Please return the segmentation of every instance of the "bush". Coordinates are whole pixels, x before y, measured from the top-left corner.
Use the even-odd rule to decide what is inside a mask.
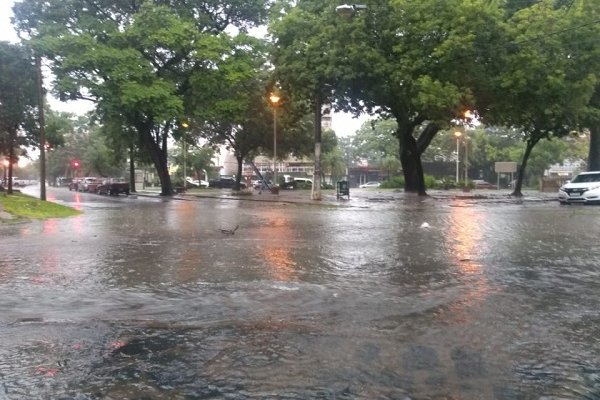
[[[450,177],[442,177],[441,179],[437,180],[436,181],[433,187],[433,188],[438,189],[448,190],[451,189],[455,189],[457,186],[455,179]]]
[[[296,188],[299,189],[304,190],[308,190],[312,189],[312,183],[306,182],[302,182],[298,181],[297,183],[296,181]]]
[[[438,180],[433,176],[429,175],[425,175],[424,178],[425,186],[427,189],[434,188],[438,185]]]
[[[395,188],[404,188],[405,184],[405,181],[403,176],[395,176],[390,179],[385,181],[381,184],[380,188],[388,188],[386,189]]]

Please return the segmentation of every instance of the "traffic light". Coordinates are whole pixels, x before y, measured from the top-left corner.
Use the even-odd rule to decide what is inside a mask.
[[[71,163],[73,168],[76,169],[80,167],[80,162],[77,160],[73,160]]]

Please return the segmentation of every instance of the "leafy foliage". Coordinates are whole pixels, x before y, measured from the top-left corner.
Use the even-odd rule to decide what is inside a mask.
[[[152,160],[160,178],[163,195],[173,194],[168,170],[167,155],[168,139],[177,128],[178,122],[185,118],[186,100],[200,94],[190,93],[194,80],[212,78],[211,73],[227,58],[223,56],[231,46],[229,36],[223,33],[228,26],[236,25],[243,30],[261,21],[266,13],[264,0],[191,2],[151,1],[144,2],[107,0],[103,1],[24,0],[15,6],[15,20],[20,31],[30,33],[35,43],[53,61],[53,71],[57,78],[56,89],[62,99],[90,98],[97,103],[98,113],[104,121],[121,119],[129,129],[122,130],[125,137],[135,133],[137,140],[125,140],[133,144],[137,143]],[[207,92],[200,95],[210,98],[216,93]]]

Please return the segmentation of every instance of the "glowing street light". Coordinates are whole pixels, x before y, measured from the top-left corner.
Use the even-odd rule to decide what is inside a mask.
[[[277,108],[281,99],[281,97],[275,93],[270,93],[269,100],[273,108],[273,167],[274,176],[273,181],[273,187],[277,187],[278,182],[277,178],[276,159],[277,141],[276,137],[277,131]]]

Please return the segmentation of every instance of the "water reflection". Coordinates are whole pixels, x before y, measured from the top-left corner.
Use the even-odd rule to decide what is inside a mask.
[[[292,228],[292,223],[289,217],[283,210],[274,208],[264,215],[265,221],[258,227],[256,235],[261,238],[264,244],[260,250],[261,257],[266,261],[269,273],[274,280],[286,282],[297,278],[296,268],[296,262],[292,259],[290,246],[295,239],[294,231]]]
[[[453,318],[459,316],[466,319],[469,314],[468,308],[477,306],[483,303],[490,289],[488,279],[482,269],[482,264],[488,251],[487,247],[489,244],[484,238],[485,225],[491,223],[481,209],[458,203],[450,207],[450,213],[448,223],[448,232],[445,236],[449,254],[453,255],[453,262],[457,269],[458,274],[457,279],[465,283],[464,288],[461,292],[461,298],[454,302],[450,308],[447,317]]]

